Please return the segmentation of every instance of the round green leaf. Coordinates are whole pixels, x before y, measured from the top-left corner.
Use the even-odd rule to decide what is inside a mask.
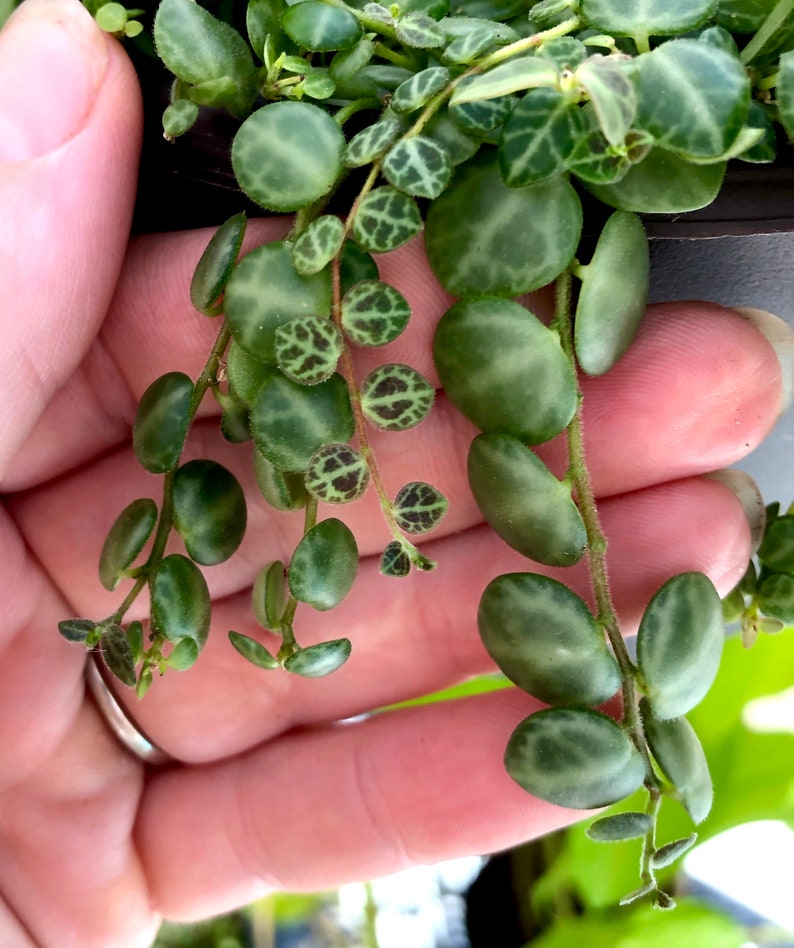
[[[350,340],[359,345],[373,347],[387,344],[397,338],[407,325],[411,314],[410,306],[402,294],[389,284],[376,280],[367,280],[354,284],[345,294],[342,301],[341,327]]]
[[[577,385],[575,375],[561,347],[558,334],[548,329],[528,310],[516,302],[493,297],[456,303],[439,321],[433,344],[434,360],[445,392],[460,411],[482,430],[508,432],[528,443],[543,443],[567,427],[577,408]]]
[[[320,52],[348,49],[356,45],[361,38],[363,33],[359,20],[352,12],[342,7],[336,7],[318,0],[305,0],[289,7],[282,16],[282,29],[299,46],[309,51]]]
[[[581,204],[569,181],[563,176],[522,188],[509,188],[502,180],[495,153],[485,153],[478,156],[458,168],[448,188],[431,206],[427,217],[425,241],[429,262],[438,279],[449,292],[458,296],[480,296],[486,294],[514,296],[536,289],[552,281],[568,266],[578,245],[582,221]]]
[[[303,536],[294,553],[288,568],[288,581],[290,592],[299,602],[305,602],[322,611],[328,610],[339,604],[351,589],[356,576],[358,564],[358,550],[352,532],[341,520],[330,518],[318,523]]]
[[[442,493],[430,484],[419,481],[412,481],[403,486],[396,495],[392,507],[398,527],[407,533],[415,535],[422,534],[431,530],[440,522],[448,509],[448,502]]]
[[[309,317],[304,319],[295,319],[285,323],[277,328],[275,336],[275,349],[280,371],[291,380],[302,385],[313,386],[328,379],[335,372],[339,358],[344,348],[343,337],[331,319],[320,317]]]
[[[484,517],[499,536],[515,550],[535,561],[555,566],[570,566],[581,558],[587,540],[585,528],[578,510],[571,497],[570,487],[556,478],[531,450],[515,438],[497,433],[479,435],[472,443],[468,460],[468,477],[475,499]]]
[[[794,573],[794,515],[787,515],[777,518],[767,527],[764,537],[758,552],[758,556],[762,563],[772,570],[788,573]]]
[[[179,671],[183,671],[192,667],[195,663],[198,657],[199,649],[195,640],[190,638],[185,638],[177,642],[167,657],[166,662],[169,667]]]
[[[303,275],[317,273],[336,256],[341,247],[345,231],[344,224],[339,218],[332,215],[322,215],[311,222],[303,233],[296,240],[291,250],[292,262],[296,270]]]
[[[590,710],[554,708],[535,713],[520,723],[511,736],[505,754],[505,765],[508,773],[521,787],[540,799],[562,806],[578,809],[587,809],[609,805],[626,797],[640,787],[645,777],[645,764],[628,736],[613,720],[602,714]]]
[[[658,147],[698,159],[719,159],[730,147],[745,124],[750,106],[750,82],[745,70],[738,58],[709,44],[689,39],[668,41],[638,59],[638,105],[636,125],[654,135]]]
[[[323,445],[335,442],[347,442],[354,436],[355,424],[346,382],[340,375],[334,375],[326,381],[310,387],[304,386],[277,374],[263,384],[252,409],[251,426],[257,448],[278,471],[305,472],[313,453]]]
[[[281,667],[278,661],[262,644],[250,637],[234,631],[228,631],[229,639],[234,648],[247,660],[257,667],[270,670]]]
[[[422,224],[420,212],[413,198],[391,187],[385,186],[370,191],[361,201],[353,221],[352,230],[354,238],[363,249],[373,253],[382,253],[395,249],[408,241],[421,230]]]
[[[247,518],[245,497],[241,486],[233,474],[220,464],[211,460],[199,459],[187,462],[178,469],[173,480],[172,503],[174,525],[184,541],[188,553],[194,561],[203,565],[212,565],[225,561],[236,551],[245,533]]]
[[[616,210],[608,220],[601,233],[591,262],[584,270],[575,316],[575,346],[578,363],[590,375],[599,375],[609,370],[628,349],[637,332],[647,304],[650,265],[648,242],[642,223],[635,214]]]
[[[188,428],[191,402],[194,389],[192,380],[182,372],[170,372],[156,379],[147,389],[141,398],[133,426],[133,447],[139,463],[150,473],[166,473],[178,463]]]
[[[765,614],[788,624],[794,624],[794,575],[781,573],[768,576],[761,583],[756,598],[758,605]]]
[[[507,677],[524,690],[549,704],[598,705],[612,697],[621,686],[620,670],[606,643],[604,635],[584,601],[560,582],[535,573],[512,573],[497,577],[486,588],[479,605],[478,624],[481,638],[488,652]]]
[[[710,688],[718,669],[724,641],[724,631],[720,598],[710,580],[703,573],[689,572],[674,576],[657,591],[643,614],[637,637],[637,657],[646,687],[647,701],[655,718],[665,720],[682,716],[700,702]]]
[[[666,721],[658,721],[650,711],[647,701],[643,699],[641,706],[645,734],[652,753],[667,779],[674,785],[676,797],[682,804],[695,824],[702,822],[710,811],[713,800],[713,787],[704,750],[691,724],[683,716]]]
[[[653,148],[642,161],[631,166],[619,180],[610,184],[591,184],[584,180],[585,186],[599,200],[608,205],[622,210],[640,213],[682,213],[704,207],[713,201],[720,189],[725,172],[725,162],[702,165],[690,163],[684,158],[660,148]],[[664,181],[664,187],[660,187],[659,181]]]
[[[266,209],[277,211],[293,211],[324,197],[332,188],[341,170],[345,140],[339,126],[325,110],[305,102],[279,101],[262,107],[247,118],[238,131],[232,145],[232,162],[235,175],[241,187],[252,200]]]
[[[649,814],[638,812],[621,812],[597,820],[587,828],[586,833],[592,840],[607,842],[621,841],[645,836],[653,824],[653,819]]]
[[[714,11],[715,0],[582,0],[580,10],[585,21],[593,28],[615,36],[631,36],[668,35],[686,32],[703,24]]]
[[[314,678],[325,677],[338,669],[348,658],[351,652],[351,644],[348,639],[343,638],[320,643],[300,650],[285,660],[284,665],[286,670],[301,677]]]
[[[203,312],[207,310],[218,300],[228,281],[241,248],[246,226],[246,217],[244,213],[240,213],[227,220],[216,232],[211,239],[200,259],[193,276],[190,289],[191,302],[196,309]]]
[[[123,510],[112,526],[103,546],[99,560],[99,578],[104,588],[111,591],[116,588],[124,573],[142,551],[153,530],[157,520],[158,510],[157,504],[149,498],[141,498],[134,501]]]
[[[428,198],[438,197],[447,185],[452,173],[452,163],[444,148],[431,138],[417,135],[397,142],[387,153],[382,166],[384,175],[395,188],[408,194]]]
[[[134,687],[137,681],[137,677],[132,649],[125,632],[119,625],[110,624],[104,627],[99,646],[105,663],[115,677],[127,686]]]
[[[335,504],[352,502],[362,496],[369,483],[369,470],[366,460],[357,450],[346,444],[327,444],[317,450],[309,461],[305,476],[306,490],[323,502]]]
[[[157,569],[150,585],[152,619],[156,630],[161,632],[173,643],[185,638],[195,639],[200,651],[206,641],[210,625],[211,601],[206,582],[200,570],[191,560],[180,554],[171,554],[163,559]]]
[[[448,69],[442,66],[432,66],[414,74],[411,78],[400,84],[393,95],[390,105],[392,111],[399,114],[408,114],[422,107],[450,81],[451,75]]]
[[[274,242],[260,247],[248,254],[235,268],[227,286],[224,301],[227,322],[236,342],[260,361],[276,365],[275,337],[277,329],[289,320],[309,316],[328,317],[331,311],[331,286],[330,275],[326,270],[310,275],[301,275],[294,268],[291,258],[291,245],[285,242]]]
[[[422,374],[408,365],[398,364],[388,364],[377,368],[367,375],[361,385],[361,407],[366,417],[371,423],[384,430],[395,431],[411,428],[420,423],[426,417],[432,406],[435,395],[435,389]]]

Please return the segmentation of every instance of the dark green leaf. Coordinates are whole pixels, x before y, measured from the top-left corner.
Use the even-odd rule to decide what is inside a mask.
[[[768,576],[761,583],[756,596],[756,601],[763,612],[767,615],[788,624],[794,624],[794,575],[780,573]]]
[[[485,294],[516,296],[548,284],[568,266],[578,245],[582,221],[581,204],[570,182],[562,176],[524,188],[510,188],[502,181],[496,154],[480,154],[458,168],[447,190],[433,202],[427,216],[425,243],[431,267],[444,288],[455,296],[481,296]]]
[[[137,677],[132,649],[126,634],[118,624],[110,624],[104,627],[99,645],[105,663],[117,679],[127,686],[134,687],[137,681]]]
[[[396,90],[390,103],[390,107],[393,112],[400,114],[407,114],[422,107],[450,81],[451,75],[447,68],[440,66],[432,66],[418,72],[401,84]]]
[[[435,395],[434,388],[423,375],[408,365],[398,364],[388,364],[377,368],[368,374],[361,384],[361,407],[366,417],[371,423],[384,430],[397,431],[413,427],[421,422],[430,411]]]
[[[339,604],[351,589],[356,576],[358,564],[358,549],[352,533],[344,523],[333,517],[318,523],[302,538],[293,555],[288,568],[288,581],[290,592],[299,602],[305,602],[322,611],[328,610]]]
[[[136,620],[128,624],[126,633],[133,655],[133,659],[136,664],[143,660],[144,649],[143,626],[140,621]]]
[[[480,149],[481,141],[478,135],[466,133],[452,118],[447,108],[441,108],[431,119],[424,128],[424,134],[436,141],[445,149],[453,165],[461,164],[473,156]]]
[[[687,852],[696,842],[698,837],[695,832],[688,837],[671,842],[661,847],[654,852],[651,858],[651,864],[654,869],[660,869],[669,866]]]
[[[267,378],[273,375],[275,370],[272,364],[265,363],[245,350],[236,340],[232,340],[227,356],[226,372],[230,390],[234,397],[238,398],[244,402],[250,407],[255,399],[259,388]]]
[[[409,320],[411,312],[409,304],[402,294],[389,284],[376,280],[365,280],[355,284],[345,294],[342,301],[341,327],[348,338],[356,344],[364,346],[379,346],[387,344],[397,338],[405,328]]]
[[[347,145],[344,158],[345,164],[350,167],[358,167],[372,162],[384,154],[389,147],[404,132],[405,124],[397,115],[387,113],[377,122],[368,126],[351,138]]]
[[[277,328],[275,336],[275,349],[280,371],[291,380],[302,385],[313,386],[325,381],[333,375],[344,347],[342,336],[332,320],[322,317],[308,317],[287,322]]]
[[[637,658],[645,683],[648,703],[655,718],[665,720],[683,715],[700,702],[712,684],[718,668],[724,641],[721,602],[712,582],[703,573],[689,572],[674,576],[657,591],[643,614],[637,638]]]
[[[227,220],[216,232],[211,239],[200,259],[193,276],[190,289],[191,302],[196,309],[205,313],[215,303],[223,292],[230,277],[244,238],[246,223],[245,213],[240,213]]]
[[[457,303],[442,317],[436,331],[433,347],[434,360],[445,392],[461,412],[483,430],[509,432],[529,443],[543,443],[567,427],[576,409],[577,387],[575,376],[560,344],[559,336],[545,326],[527,309],[512,300],[484,297],[480,299]]]
[[[331,287],[330,274],[326,271],[304,276],[296,272],[291,260],[291,245],[285,242],[274,242],[259,247],[250,253],[235,267],[226,289],[225,308],[227,322],[236,342],[259,360],[276,366],[275,338],[278,327],[292,319],[309,316],[329,317],[331,310]],[[252,393],[237,390],[243,398]]]
[[[587,828],[587,834],[592,840],[607,842],[621,841],[645,836],[653,823],[652,817],[648,813],[634,812],[622,812],[598,819]]]
[[[240,186],[253,201],[267,209],[275,211],[294,211],[321,198],[330,192],[342,168],[342,157],[345,146],[344,137],[338,125],[326,111],[307,102],[281,101],[263,106],[247,118],[238,131],[232,145],[232,161],[235,174]]]
[[[150,585],[152,618],[155,628],[173,642],[186,638],[194,638],[200,650],[205,644],[210,624],[211,601],[208,589],[202,573],[191,560],[180,554],[171,554],[162,560]]]
[[[385,186],[370,191],[360,203],[352,224],[353,236],[363,249],[373,253],[381,253],[395,249],[408,241],[421,230],[422,222],[418,207],[413,199],[391,187]]]
[[[392,507],[398,526],[407,533],[415,535],[422,534],[435,528],[447,511],[448,502],[442,493],[430,484],[419,481],[412,481],[403,486],[395,497]]]
[[[595,130],[580,138],[568,156],[567,168],[587,185],[607,185],[621,180],[628,172],[632,164],[626,148],[612,147],[600,131]]]
[[[254,450],[254,471],[258,487],[265,500],[276,510],[287,511],[300,509],[305,506],[307,497],[303,474],[278,471],[259,451]]]
[[[476,501],[484,517],[499,536],[514,549],[533,560],[553,566],[568,566],[580,560],[586,544],[586,531],[578,510],[571,497],[570,486],[556,478],[531,450],[515,438],[497,433],[479,435],[472,443],[468,461],[468,477]]]
[[[191,401],[193,394],[193,381],[182,372],[170,372],[156,379],[146,390],[140,400],[133,427],[133,446],[138,461],[147,471],[158,474],[167,472],[177,464],[182,450],[188,427]]]
[[[344,243],[340,260],[340,282],[342,294],[346,294],[356,283],[368,280],[376,280],[380,277],[377,264],[372,256],[363,250],[353,240],[349,239]]]
[[[75,643],[86,643],[95,631],[98,625],[92,620],[81,618],[72,618],[65,620],[61,620],[58,624],[59,633],[68,641]]]
[[[304,472],[315,450],[325,444],[350,441],[354,433],[355,425],[346,382],[340,375],[335,375],[326,381],[310,387],[303,386],[277,374],[262,386],[252,410],[251,425],[255,442],[259,450],[278,470]]]
[[[141,498],[134,501],[124,509],[113,524],[105,541],[99,559],[99,578],[104,588],[111,591],[116,588],[124,573],[142,551],[153,530],[157,520],[158,510],[157,504],[149,498]]]
[[[744,34],[755,33],[775,7],[779,0],[718,0],[714,19],[732,33]]]
[[[247,518],[245,497],[242,488],[234,475],[223,466],[212,460],[198,459],[183,464],[175,474],[172,492],[172,506],[174,525],[184,541],[188,553],[194,561],[203,565],[214,565],[228,559],[237,549],[245,533]]]
[[[270,670],[280,667],[279,662],[264,646],[249,636],[233,631],[228,632],[229,639],[234,648],[247,660],[257,667]]]
[[[292,263],[299,274],[306,275],[316,273],[325,267],[339,252],[344,238],[344,224],[339,218],[332,215],[322,215],[310,223],[306,229],[297,239],[292,248],[291,255]]]
[[[713,798],[713,787],[704,750],[691,724],[683,716],[666,721],[658,721],[650,711],[647,701],[643,699],[641,706],[645,734],[654,757],[665,775],[674,787],[676,797],[682,804],[695,824],[702,823],[711,809]]]
[[[758,551],[758,557],[765,566],[777,572],[794,573],[794,515],[789,514],[775,519],[766,529],[762,543]]]
[[[471,18],[459,16],[450,16],[441,21],[441,25],[452,39],[443,52],[445,62],[471,64],[494,45],[504,45],[519,39],[520,35],[507,25],[494,22],[484,18]]]
[[[264,628],[274,631],[280,631],[287,598],[286,572],[283,564],[280,560],[269,563],[260,570],[254,582],[252,590],[252,604],[254,614],[257,620]]]
[[[496,577],[486,588],[479,605],[478,622],[480,634],[487,651],[507,677],[524,690],[548,704],[598,705],[612,697],[621,686],[620,670],[606,643],[604,635],[584,601],[560,582],[535,573],[512,573]]]
[[[369,482],[369,469],[366,461],[362,455],[348,444],[328,444],[318,449],[309,461],[305,476],[306,489],[321,501],[333,504],[347,503],[356,500],[365,492]]]
[[[337,53],[332,60],[329,67],[330,76],[336,83],[343,83],[354,77],[356,73],[366,65],[374,55],[376,47],[374,42],[367,38],[363,38],[355,46]]]
[[[285,660],[284,665],[286,670],[301,677],[314,678],[325,677],[338,669],[349,657],[351,650],[351,644],[348,639],[343,638],[320,643],[300,650]]]
[[[452,165],[449,157],[444,148],[432,139],[419,135],[400,140],[388,151],[383,163],[383,174],[395,188],[408,194],[428,198],[435,198],[442,192],[448,183],[452,173]]]
[[[221,430],[223,437],[231,443],[244,443],[252,439],[249,422],[250,409],[247,403],[233,394],[226,394],[222,401]]]
[[[393,577],[402,577],[407,576],[410,572],[411,564],[411,560],[402,543],[398,540],[393,540],[387,546],[382,554],[380,566],[380,571],[383,575]]]
[[[549,39],[538,48],[536,55],[540,58],[546,59],[554,63],[559,70],[573,72],[589,55],[588,48],[580,41],[570,36],[563,36]]]
[[[324,52],[351,48],[361,39],[363,31],[357,18],[350,10],[314,0],[304,0],[299,3],[288,7],[281,20],[283,30],[299,47],[315,52]]]
[[[562,806],[578,809],[589,809],[610,804],[626,797],[641,785],[645,776],[644,762],[626,733],[611,719],[597,712],[580,709],[556,708],[538,712],[525,719],[512,734],[505,753],[505,766],[510,776],[527,791],[540,799]]]
[[[249,0],[246,9],[246,24],[249,41],[259,59],[264,61],[266,44],[270,47],[269,51],[273,59],[283,50],[283,40],[280,28],[280,19],[283,13],[285,5],[284,0]]]
[[[505,120],[516,103],[516,99],[509,96],[504,96],[496,99],[480,100],[469,102],[460,102],[448,106],[448,113],[462,130],[478,136],[482,136],[498,128]],[[463,90],[471,80],[467,79],[459,84],[458,89]]]
[[[581,14],[590,26],[615,36],[647,37],[651,35],[672,35],[692,30],[704,23],[714,11],[717,0],[581,0]]]
[[[646,309],[650,266],[648,242],[641,220],[632,213],[615,211],[602,229],[591,263],[584,268],[575,317],[575,345],[577,360],[584,371],[592,375],[599,375],[609,370],[628,349],[634,338]]]

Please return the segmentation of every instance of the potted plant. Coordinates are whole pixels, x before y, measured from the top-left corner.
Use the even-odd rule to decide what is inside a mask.
[[[709,813],[713,793],[705,754],[686,716],[706,695],[719,667],[724,637],[723,604],[705,574],[674,575],[651,597],[640,624],[635,657],[628,652],[612,602],[604,539],[584,451],[581,377],[607,373],[630,348],[645,309],[650,264],[643,217],[691,213],[719,201],[730,161],[773,166],[794,130],[794,0],[647,0],[467,0],[451,11],[447,0],[413,0],[393,6],[337,0],[253,0],[221,18],[190,0],[161,0],[151,29],[157,55],[170,72],[161,147],[181,161],[184,143],[211,141],[209,171],[234,202],[294,216],[286,237],[239,257],[247,220],[237,207],[212,238],[193,278],[190,297],[198,312],[219,322],[217,340],[198,379],[174,371],[152,381],[139,405],[132,441],[140,464],[163,479],[163,497],[134,499],[111,527],[99,564],[100,580],[109,591],[126,582],[111,616],[63,620],[61,634],[102,653],[110,672],[142,697],[161,672],[187,669],[198,659],[210,626],[210,599],[201,569],[232,557],[247,528],[245,495],[232,473],[212,459],[182,460],[184,441],[204,396],[217,398],[227,440],[249,443],[262,499],[303,519],[302,535],[288,559],[263,564],[252,595],[263,638],[229,632],[234,648],[265,673],[325,677],[347,661],[352,647],[344,636],[302,648],[295,620],[337,606],[354,585],[358,560],[356,538],[341,518],[321,514],[320,504],[346,504],[374,491],[390,537],[382,550],[381,572],[395,578],[435,568],[418,540],[441,521],[448,501],[430,482],[412,479],[392,495],[381,479],[371,431],[412,429],[432,411],[434,386],[412,365],[387,362],[358,377],[350,352],[377,349],[397,339],[411,317],[408,302],[381,275],[377,259],[423,232],[427,256],[441,286],[456,299],[436,329],[432,357],[447,396],[478,430],[468,453],[468,479],[479,509],[496,534],[528,560],[526,570],[497,577],[482,592],[477,623],[485,646],[507,678],[549,706],[528,716],[508,739],[504,765],[517,783],[540,799],[582,810],[616,803],[644,787],[645,808],[597,819],[588,831],[597,840],[643,839],[639,886],[623,902],[645,899],[664,909],[673,903],[656,876],[695,843],[696,834],[657,840],[657,817],[663,798],[675,798],[698,825]],[[758,559],[727,606],[749,639],[794,620],[794,516],[772,505]],[[532,565],[563,569],[582,560],[591,572],[592,605]],[[134,12],[112,3],[93,7],[99,23],[118,34],[139,34]],[[568,445],[568,471],[553,473],[531,449],[561,435]],[[547,325],[518,299],[553,283],[555,312]],[[143,591],[151,601],[148,629],[125,616]],[[166,553],[166,542],[176,530],[186,552]]]

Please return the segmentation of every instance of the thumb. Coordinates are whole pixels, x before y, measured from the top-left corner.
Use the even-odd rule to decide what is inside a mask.
[[[0,332],[4,348],[3,371],[0,375],[0,478],[45,407],[79,363],[101,323],[114,290],[126,246],[135,191],[141,120],[139,94],[134,71],[118,43],[98,28],[79,0],[25,0],[0,33],[0,246]]]

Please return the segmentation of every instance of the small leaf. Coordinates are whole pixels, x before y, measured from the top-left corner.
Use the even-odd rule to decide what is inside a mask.
[[[358,167],[372,162],[384,154],[389,147],[400,135],[404,129],[404,123],[396,116],[392,114],[386,114],[377,122],[368,126],[351,138],[347,145],[344,157],[345,164],[349,167]]]
[[[192,560],[203,565],[214,565],[225,561],[236,551],[245,533],[247,516],[244,492],[234,475],[223,466],[212,460],[196,459],[181,466],[174,476],[172,498],[174,526],[181,536]]]
[[[366,417],[371,423],[384,430],[396,431],[414,427],[426,417],[432,406],[436,391],[425,377],[410,366],[399,364],[390,364],[379,367],[368,374],[361,384],[361,407]]]
[[[259,450],[254,451],[254,473],[260,492],[265,500],[276,510],[287,511],[301,509],[306,505],[307,495],[303,475],[298,473],[282,472],[277,470]]]
[[[362,496],[369,484],[369,469],[366,461],[358,451],[346,444],[327,444],[317,450],[310,460],[305,475],[305,482],[307,490],[322,502],[336,504],[352,502]]]
[[[638,812],[622,812],[598,819],[587,828],[586,833],[593,840],[605,842],[621,841],[645,836],[653,824],[652,818],[649,814]]]
[[[232,162],[235,175],[241,187],[254,202],[271,211],[294,211],[323,197],[330,192],[342,169],[342,157],[345,145],[344,137],[338,125],[326,111],[309,103],[293,101],[280,101],[263,106],[247,118],[239,128],[232,144]],[[335,9],[319,3],[325,9]],[[303,7],[304,3],[290,9]]]
[[[308,317],[287,322],[277,328],[275,336],[275,349],[279,368],[284,375],[291,380],[305,386],[313,386],[325,381],[333,375],[344,346],[340,332],[331,320],[323,317]]]
[[[567,166],[570,171],[586,184],[607,185],[620,181],[630,170],[632,163],[626,149],[610,146],[607,140],[600,131],[595,130],[580,138],[568,156]]]
[[[780,573],[770,575],[763,579],[756,595],[756,602],[765,615],[784,623],[794,624],[794,575]]]
[[[473,135],[483,136],[497,129],[508,117],[516,103],[515,97],[504,96],[500,98],[488,100],[479,100],[471,102],[462,102],[448,105],[448,113],[461,129]],[[471,80],[467,79],[461,82],[458,88],[463,90]]]
[[[140,621],[136,620],[130,622],[127,628],[126,633],[133,655],[133,660],[136,664],[142,661],[144,651],[143,626]]]
[[[196,565],[188,558],[180,554],[171,554],[163,559],[157,569],[150,585],[152,619],[156,628],[174,643],[186,637],[194,639],[200,649],[205,645],[210,623],[211,600],[205,579]]]
[[[586,531],[578,510],[572,499],[569,485],[557,479],[531,450],[520,441],[507,435],[488,433],[476,437],[469,451],[468,476],[474,497],[487,522],[505,542],[524,556],[547,565],[568,566],[580,560],[586,545]]]
[[[665,720],[681,716],[697,705],[709,690],[718,669],[724,641],[721,602],[712,582],[703,573],[687,572],[673,577],[656,592],[643,614],[637,637],[637,658],[645,683],[648,703],[655,718]]]
[[[341,248],[345,231],[344,224],[338,217],[331,215],[322,215],[311,222],[292,246],[291,255],[292,262],[298,272],[303,275],[319,272],[336,256]]]
[[[637,96],[634,85],[626,69],[625,61],[617,61],[610,57],[596,55],[587,59],[575,72],[575,79],[585,90],[593,107],[599,126],[605,137],[612,145],[622,144],[631,127],[637,111]]]
[[[414,74],[411,78],[400,84],[393,95],[390,105],[392,111],[399,114],[408,114],[426,105],[433,96],[447,85],[451,77],[450,71],[442,66],[432,66]]]
[[[104,626],[99,645],[105,663],[115,677],[127,686],[134,687],[137,681],[137,677],[132,650],[126,634],[122,628],[114,623]]]
[[[324,444],[349,441],[354,435],[355,424],[346,381],[339,375],[334,375],[326,381],[310,387],[303,386],[277,374],[262,386],[252,409],[251,425],[257,449],[280,471],[305,472],[313,453]]]
[[[197,642],[193,639],[189,638],[185,638],[177,642],[166,659],[167,666],[178,671],[182,671],[187,670],[193,666],[198,658],[199,650]]]
[[[68,641],[82,644],[87,642],[97,628],[97,624],[92,620],[81,618],[73,618],[65,620],[58,621],[58,629],[60,634]]]
[[[339,51],[333,58],[329,67],[330,77],[337,83],[343,83],[353,78],[371,59],[375,52],[375,44],[371,39],[362,38],[356,45],[348,49]]]
[[[505,45],[520,38],[519,34],[507,25],[493,22],[486,19],[462,17],[446,17],[442,22],[452,40],[443,51],[444,60],[451,63],[471,64],[494,45]]]
[[[513,59],[477,76],[459,84],[449,101],[452,105],[498,98],[520,91],[544,86],[552,88],[559,84],[559,73],[554,63],[547,59],[536,56]]]
[[[393,540],[386,547],[381,557],[380,571],[384,576],[395,577],[405,577],[410,573],[411,565],[411,560],[402,543],[398,540]]]
[[[262,627],[276,632],[280,630],[287,599],[286,573],[282,562],[278,560],[265,565],[255,579],[252,590],[252,602],[254,615]]]
[[[233,647],[247,660],[257,667],[270,670],[281,667],[278,661],[262,644],[248,636],[234,631],[229,631],[228,636]]]
[[[348,639],[343,638],[316,644],[300,650],[285,660],[284,665],[286,670],[301,677],[312,678],[325,677],[338,669],[348,658],[351,652],[351,644]]]
[[[364,280],[353,285],[345,294],[342,301],[341,327],[350,340],[359,345],[375,347],[387,344],[397,338],[407,326],[411,313],[410,306],[402,294],[389,284],[376,280]]]
[[[654,869],[660,869],[671,865],[685,853],[694,846],[698,837],[697,833],[693,833],[688,837],[676,840],[665,845],[656,850],[651,857],[651,864]]]
[[[631,346],[646,309],[649,288],[650,260],[648,242],[643,225],[637,215],[616,210],[609,218],[600,235],[591,262],[584,270],[574,322],[576,357],[582,369],[590,375],[601,375],[610,369]],[[616,273],[620,273],[620,280],[613,279]]]
[[[324,52],[352,48],[361,39],[363,31],[359,21],[352,11],[315,0],[304,0],[302,2],[288,7],[281,19],[283,30],[299,47],[315,52]]]
[[[187,99],[178,99],[165,108],[162,119],[163,129],[166,138],[172,140],[184,134],[192,128],[199,116],[199,105]]]
[[[157,504],[149,498],[141,498],[134,501],[124,509],[113,524],[105,541],[99,559],[99,578],[104,588],[111,591],[116,588],[124,573],[141,553],[153,530],[157,520],[158,512]]]
[[[207,81],[191,87],[187,92],[189,98],[199,106],[206,106],[214,108],[220,108],[231,106],[237,94],[237,85],[230,76],[225,76]]]
[[[758,556],[763,565],[772,570],[785,573],[794,573],[794,515],[789,514],[777,518],[767,527],[764,537],[758,552]]]
[[[668,35],[682,33],[702,25],[714,11],[715,0],[639,0],[581,0],[581,14],[591,27],[616,36],[631,36]]]
[[[452,172],[452,164],[444,148],[432,139],[419,135],[399,141],[387,152],[383,165],[383,173],[393,186],[404,193],[427,198],[434,198],[439,196],[449,182]]]
[[[352,531],[339,519],[329,518],[318,523],[303,536],[293,555],[288,568],[288,581],[290,592],[299,602],[305,602],[322,611],[328,610],[339,604],[351,589],[356,576],[358,564],[358,551]]]
[[[403,486],[398,492],[393,502],[392,507],[398,526],[408,534],[416,535],[425,533],[435,528],[446,513],[448,506],[447,498],[432,485],[419,481],[412,481]]]
[[[497,577],[485,589],[478,609],[478,628],[485,648],[505,675],[519,687],[548,704],[596,705],[605,702],[617,692],[621,684],[621,674],[616,661],[607,646],[604,634],[584,601],[559,581],[533,573],[509,573]]]
[[[182,372],[170,372],[156,379],[147,389],[141,398],[133,426],[133,446],[138,461],[147,471],[158,474],[167,472],[177,464],[182,450],[188,427],[191,402],[193,394],[193,381]]]
[[[243,212],[228,219],[214,234],[201,257],[192,278],[190,290],[191,301],[194,307],[202,312],[206,312],[218,299],[223,292],[231,274],[241,248],[246,226],[246,217]]]
[[[422,11],[411,11],[400,17],[396,24],[396,35],[398,40],[408,48],[427,49],[442,47],[446,42],[446,36],[443,30],[435,20]]]
[[[391,187],[385,186],[370,191],[361,201],[353,221],[352,230],[354,238],[363,249],[373,253],[383,253],[397,248],[419,233],[422,226],[422,222],[418,207],[412,198]]]
[[[624,798],[640,787],[645,777],[645,764],[628,736],[613,720],[602,714],[584,709],[554,708],[535,713],[521,722],[510,737],[505,754],[505,765],[508,773],[522,788],[540,799],[562,806],[578,809],[588,809],[608,805]]]
[[[656,891],[657,884],[655,881],[647,883],[647,884],[629,893],[620,899],[619,904],[621,906],[626,906],[635,902]]]

